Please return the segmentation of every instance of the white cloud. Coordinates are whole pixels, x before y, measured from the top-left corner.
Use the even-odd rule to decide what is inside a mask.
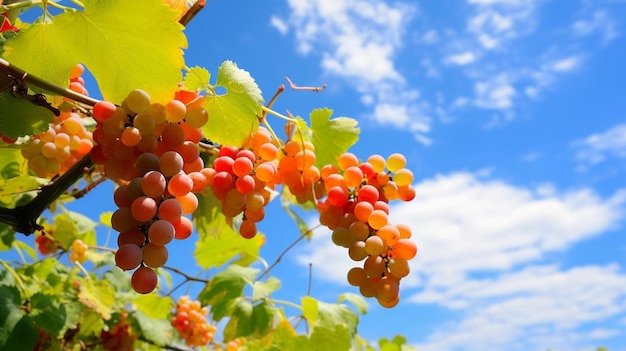
[[[412,275],[402,284],[404,309],[415,309],[424,304],[436,304],[451,309],[453,317],[419,344],[421,350],[528,350],[540,347],[556,349],[580,349],[593,335],[599,340],[614,334],[614,328],[607,326],[592,327],[608,318],[626,316],[626,277],[621,267],[613,263],[574,266],[564,269],[553,258],[555,253],[562,252],[583,241],[617,228],[623,219],[626,190],[619,191],[612,197],[602,198],[588,188],[563,192],[548,184],[543,184],[534,189],[515,186],[498,180],[490,180],[489,172],[475,173],[461,172],[434,177],[416,184],[416,199],[410,203],[392,205],[390,216],[393,223],[406,223],[414,229],[413,236],[420,250],[412,265]],[[318,233],[297,259],[302,264],[313,262],[318,277],[346,286],[345,275],[348,269],[359,264],[349,260],[346,249],[328,246],[329,233]],[[405,302],[411,301],[419,305],[410,305]]]
[[[572,24],[572,29],[576,35],[584,37],[597,33],[602,37],[602,43],[607,44],[620,36],[616,23],[605,11],[599,10],[593,12],[590,18],[579,20]]]
[[[444,58],[444,62],[451,64],[462,66],[470,64],[476,61],[476,57],[473,52],[465,52],[448,56]]]
[[[474,86],[475,98],[475,103],[477,107],[488,109],[498,109],[502,110],[511,108],[513,105],[513,100],[516,94],[516,90],[511,83],[509,77],[505,73],[487,80],[476,82]]]
[[[326,75],[344,80],[362,95],[361,101],[372,106],[373,111],[369,114],[377,123],[413,131],[417,140],[429,140],[422,133],[430,128],[430,119],[424,111],[429,109],[428,105],[419,99],[419,94],[415,95],[396,65],[396,56],[404,44],[403,39],[409,23],[417,12],[417,5],[407,2],[399,2],[389,3],[371,0],[289,0],[290,11],[288,27],[293,30],[299,51],[303,54],[319,56],[321,68]],[[438,33],[432,31],[424,35],[425,40],[435,41]],[[407,116],[417,111],[419,115]]]
[[[552,68],[554,71],[561,72],[566,72],[576,68],[580,63],[581,59],[577,56],[569,56],[571,57],[564,58],[553,63]]]
[[[270,25],[276,29],[282,34],[286,34],[288,30],[288,26],[287,25],[283,20],[276,16],[272,16],[270,19]]]
[[[619,124],[603,132],[590,135],[583,139],[571,143],[578,150],[576,157],[581,163],[590,165],[602,162],[607,158],[611,157],[626,158],[626,124]]]

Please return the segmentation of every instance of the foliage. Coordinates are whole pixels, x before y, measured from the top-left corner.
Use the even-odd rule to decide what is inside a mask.
[[[11,1],[0,8],[0,89],[0,235],[0,251],[11,251],[20,261],[0,260],[0,349],[67,350],[185,349],[192,347],[215,350],[411,350],[402,336],[380,340],[376,348],[356,333],[359,317],[367,312],[367,302],[359,295],[348,292],[329,303],[307,295],[296,301],[282,301],[273,296],[282,287],[279,278],[270,274],[274,265],[264,267],[259,251],[267,239],[263,234],[244,235],[244,223],[252,213],[227,214],[218,187],[202,187],[193,198],[197,200],[192,217],[198,236],[193,256],[202,273],[194,276],[177,267],[155,266],[160,281],[157,291],[141,295],[127,273],[119,269],[121,259],[101,236],[119,229],[121,212],[103,213],[97,222],[81,213],[68,210],[67,203],[86,200],[90,190],[104,182],[114,181],[120,188],[131,185],[133,177],[126,179],[127,164],[117,168],[119,176],[114,176],[112,160],[100,157],[107,154],[99,127],[104,129],[106,106],[87,96],[77,64],[83,64],[93,75],[104,98],[115,103],[114,111],[123,111],[121,129],[138,128],[141,111],[133,111],[132,95],[139,90],[148,92],[152,101],[168,102],[175,97],[208,113],[210,119],[200,128],[204,138],[191,144],[199,146],[203,163],[212,164],[233,145],[239,151],[254,135],[267,132],[284,159],[299,162],[285,151],[289,142],[305,155],[314,149],[318,157],[298,172],[297,183],[263,181],[262,191],[265,203],[279,196],[284,209],[297,221],[303,239],[313,232],[298,215],[301,209],[326,211],[326,221],[335,221],[329,213],[341,207],[321,204],[320,196],[326,194],[322,180],[296,191],[306,170],[333,168],[336,174],[347,170],[339,160],[358,139],[357,121],[347,117],[331,118],[332,110],[325,108],[311,111],[309,122],[272,111],[251,75],[229,60],[219,67],[213,84],[209,70],[201,67],[186,68],[182,57],[186,42],[184,23],[205,4],[203,0],[189,5],[184,1],[164,1],[179,12],[170,10],[161,0],[82,0],[66,5],[50,1]],[[346,202],[360,200],[359,189],[369,183],[381,187],[380,199],[410,198],[411,177],[394,167],[393,172],[355,160],[353,167],[361,169],[360,180],[346,187]],[[387,266],[393,261],[391,243],[380,260],[385,273],[369,279],[370,284],[392,279]],[[283,140],[276,135],[267,119],[275,117],[293,131]],[[179,287],[196,282],[204,286],[195,297],[180,296]],[[20,17],[23,9],[40,6],[44,15],[30,22]],[[328,226],[334,229],[355,220],[355,214],[340,212],[344,222]],[[388,179],[396,171],[407,185],[398,187]],[[146,237],[142,249],[149,243],[148,224],[137,225]],[[411,255],[396,250],[396,262]],[[366,225],[366,236],[375,236],[376,230]],[[120,157],[135,149],[121,147]],[[174,287],[172,274],[183,280]],[[184,122],[168,120],[166,124],[178,126]],[[35,232],[34,244],[27,238]],[[393,306],[393,297],[383,302]],[[78,119],[82,135],[74,125]],[[379,211],[385,206],[374,201]],[[160,196],[159,207],[167,196]],[[141,267],[148,265],[144,256]]]

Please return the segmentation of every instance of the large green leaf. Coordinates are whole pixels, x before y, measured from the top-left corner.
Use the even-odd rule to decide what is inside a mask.
[[[140,311],[135,311],[133,314],[138,325],[131,325],[138,328],[141,334],[145,339],[159,346],[167,344],[173,339],[173,328],[168,318],[152,318]]]
[[[15,199],[16,195],[20,195],[27,192],[37,190],[47,182],[44,179],[35,177],[27,176],[22,176],[9,179],[0,179],[0,203],[11,203]]]
[[[31,321],[28,317],[24,315],[21,309],[20,298],[20,294],[17,288],[9,286],[0,286],[0,350],[17,350],[32,349],[35,345],[38,338],[38,334]]]
[[[118,103],[133,89],[140,88],[148,92],[155,101],[166,101],[172,98],[178,84],[182,79],[181,69],[184,65],[182,48],[186,47],[187,43],[180,24],[175,19],[176,14],[165,6],[162,0],[84,0],[84,11],[65,12],[46,22],[38,22],[26,29],[18,36],[7,42],[5,56],[8,61],[28,72],[60,86],[67,86],[70,69],[77,63],[83,63],[95,77],[105,99]]]
[[[115,303],[115,289],[107,282],[109,281],[102,280],[95,282],[86,278],[83,284],[80,285],[78,296],[79,300],[86,306],[92,309],[99,314],[102,319],[107,320],[111,317],[112,308]]]
[[[240,265],[249,265],[258,258],[260,249],[265,240],[262,234],[257,234],[253,239],[245,239],[227,223],[225,217],[221,211],[219,201],[210,192],[205,196],[199,196],[199,205],[193,216],[194,223],[200,235],[194,254],[197,261],[198,265],[206,269],[210,268],[219,267],[230,261],[236,257],[240,258],[234,262]]]
[[[48,125],[52,120],[53,113],[49,110],[43,107],[35,105],[26,99],[13,97],[9,91],[0,92],[0,133],[12,138],[16,138],[21,136],[38,134],[48,129]]]
[[[276,310],[264,302],[254,305],[242,298],[236,300],[234,309],[228,323],[224,329],[223,335],[225,342],[239,337],[257,336],[256,337],[265,335],[271,328]]]
[[[242,297],[243,291],[246,285],[252,285],[254,277],[258,274],[259,270],[251,268],[234,265],[230,265],[223,271],[215,275],[198,296],[198,300],[204,305],[211,305],[211,314],[214,320],[218,321],[231,313],[235,306],[238,298]]]
[[[31,312],[29,316],[35,324],[50,333],[54,338],[62,336],[59,334],[66,324],[66,320],[67,316],[64,303],[63,305],[55,296],[53,296],[41,293],[37,293],[31,297]]]
[[[326,108],[322,109],[316,109],[311,112],[310,116],[311,120],[312,142],[315,148],[317,158],[316,164],[320,169],[323,165],[330,164],[337,164],[337,158],[348,150],[358,140],[359,130],[357,121],[351,118],[345,117],[338,117],[330,120],[333,111],[329,109]]]
[[[248,135],[256,131],[259,125],[258,117],[261,113],[261,106],[263,99],[260,89],[247,71],[238,68],[236,64],[230,61],[226,61],[219,67],[216,85],[211,87],[212,91],[207,94],[204,106],[208,113],[209,119],[207,123],[203,128],[204,135],[211,140],[224,145],[241,146]],[[220,95],[220,89],[226,89],[225,93]]]

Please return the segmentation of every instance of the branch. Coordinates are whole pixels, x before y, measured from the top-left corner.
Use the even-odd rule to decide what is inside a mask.
[[[12,227],[16,231],[28,235],[42,228],[37,224],[37,220],[46,209],[84,174],[85,170],[93,165],[93,164],[88,154],[76,163],[64,174],[49,184],[43,187],[41,192],[27,204],[11,209],[0,207],[0,221]]]
[[[183,26],[187,26],[190,21],[205,7],[206,1],[207,0],[197,0],[191,8],[183,15],[179,21],[179,23],[183,25]]]
[[[18,82],[28,83],[55,94],[63,96],[78,102],[92,106],[99,102],[99,100],[90,97],[59,86],[55,85],[29,73],[17,67],[12,65],[4,59],[0,59],[0,71],[4,72],[9,77]]]
[[[326,84],[322,84],[324,85],[318,87],[306,86],[299,86],[295,84],[287,77],[285,77],[291,88],[291,89],[296,90],[306,90],[315,92],[319,92],[326,88],[327,86]]]

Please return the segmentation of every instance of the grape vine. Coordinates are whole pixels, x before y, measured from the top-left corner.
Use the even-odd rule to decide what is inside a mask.
[[[366,313],[365,301],[353,293],[342,294],[337,303],[326,303],[309,296],[310,287],[300,304],[273,298],[281,283],[269,272],[294,245],[322,226],[332,231],[332,243],[345,249],[357,266],[346,272],[347,282],[364,297],[373,298],[387,309],[399,304],[400,281],[410,273],[409,263],[418,252],[410,227],[389,222],[392,201],[411,201],[415,196],[413,176],[401,154],[360,159],[349,150],[358,139],[357,121],[346,117],[331,118],[332,109],[315,109],[308,120],[275,111],[272,107],[284,87],[267,103],[251,75],[231,61],[224,61],[213,76],[203,67],[185,67],[182,50],[186,44],[184,28],[206,5],[205,1],[140,0],[136,2],[83,0],[66,5],[53,1],[12,1],[0,6],[0,153],[0,251],[13,250],[22,262],[0,261],[0,295],[5,301],[0,311],[11,315],[10,323],[0,326],[0,348],[18,345],[31,349],[67,349],[80,344],[80,349],[131,350],[148,345],[176,351],[199,347],[206,350],[291,349],[301,344],[317,350],[320,340],[330,340],[338,350],[366,349],[368,343],[356,335],[357,313]],[[272,216],[265,211],[276,197],[296,221],[301,234],[269,267],[260,257],[261,245],[274,239],[273,233],[260,233],[261,223]],[[100,224],[66,208],[65,204],[88,197],[91,190],[107,181],[115,184],[111,196],[116,208],[100,218]],[[196,240],[194,257],[207,276],[193,276],[182,269],[168,266],[176,252],[169,249],[178,240]],[[150,59],[128,56],[128,42],[139,45],[137,49],[160,47]],[[316,211],[320,225],[310,229],[293,209]],[[196,298],[173,296],[181,286],[194,283],[203,285]],[[81,44],[51,40],[74,33],[74,25],[80,25],[86,38]],[[21,11],[39,6],[46,21],[24,22]],[[104,245],[96,227],[110,227],[115,248]],[[136,21],[135,6],[161,21]],[[321,92],[325,87],[299,86],[287,79],[292,90]],[[93,33],[101,33],[109,44],[107,56],[95,54],[103,41]],[[103,99],[90,98],[86,86],[96,86]],[[307,320],[307,335],[300,334],[296,320]],[[31,246],[15,233],[36,234]],[[288,318],[282,307],[297,310],[298,318]],[[172,288],[170,272],[183,279]],[[96,82],[85,82],[87,70]],[[224,330],[216,326],[225,317]],[[265,265],[264,270],[253,268],[253,264]],[[110,79],[117,69],[119,79]]]

